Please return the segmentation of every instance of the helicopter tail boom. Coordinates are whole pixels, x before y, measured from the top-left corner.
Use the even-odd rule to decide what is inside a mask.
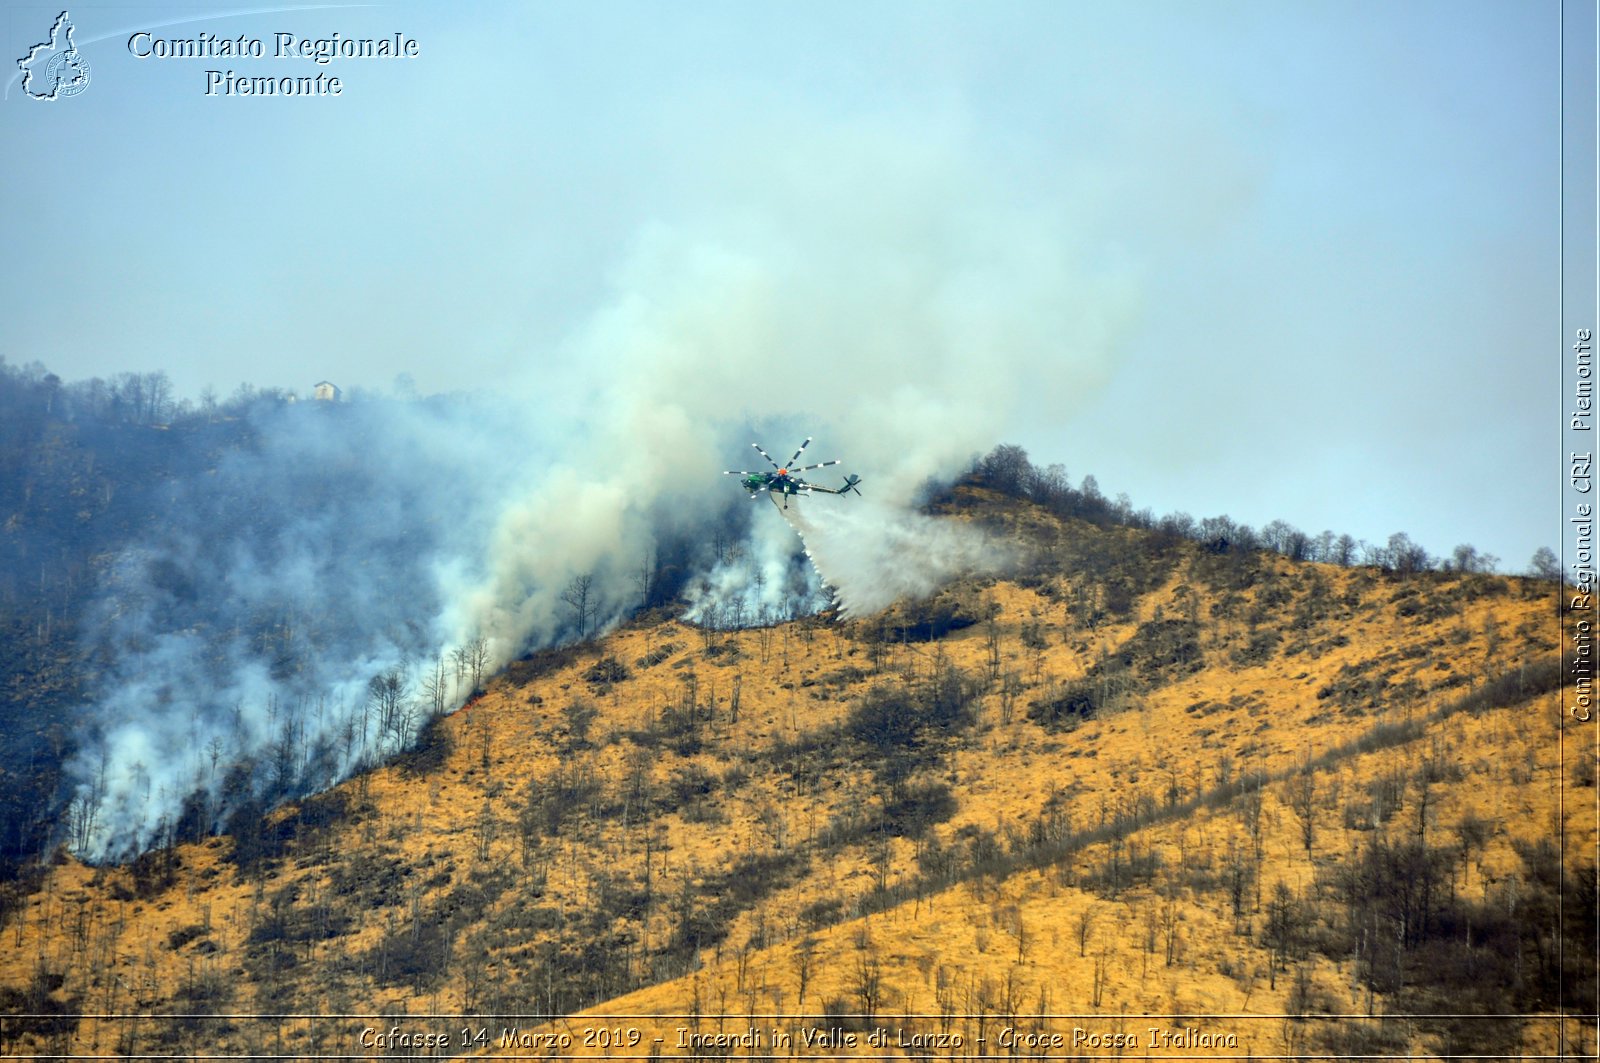
[[[862,479],[858,476],[851,474],[846,476],[845,481],[841,487],[836,489],[814,484],[805,484],[803,489],[809,492],[819,492],[837,495],[846,495],[850,493],[861,494],[857,488]]]

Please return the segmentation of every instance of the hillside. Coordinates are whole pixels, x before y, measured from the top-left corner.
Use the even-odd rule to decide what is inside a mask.
[[[230,478],[218,472],[259,446],[263,417],[288,410],[286,393],[243,387],[224,405],[209,401],[198,408],[175,399],[165,373],[128,373],[67,383],[38,363],[15,367],[0,355],[0,737],[0,882],[45,849],[64,804],[62,767],[91,728],[82,713],[106,667],[101,592],[120,581],[117,569],[133,553],[146,550],[186,518],[201,521],[215,541],[240,524],[260,524],[263,483],[235,494],[219,490],[202,500],[187,492],[197,484],[215,485]],[[241,517],[228,520],[228,502]]]
[[[929,600],[849,623],[816,618],[746,631],[699,630],[658,613],[590,643],[517,661],[463,709],[430,725],[412,753],[295,806],[234,821],[237,835],[150,852],[128,867],[87,867],[62,853],[7,895],[0,986],[0,1050],[10,1054],[904,1054],[1195,1055],[1542,1053],[1595,1051],[1593,1024],[1553,1017],[1595,1008],[1595,731],[1562,713],[1555,584],[1476,573],[1395,572],[1317,564],[1124,527],[1096,527],[969,485],[942,503],[951,519],[978,521],[1028,548],[1028,560],[1008,578],[956,583]]]

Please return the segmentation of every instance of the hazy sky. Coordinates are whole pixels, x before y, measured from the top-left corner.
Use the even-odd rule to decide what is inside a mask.
[[[526,388],[532,416],[565,387],[637,368],[594,338],[639,301],[659,309],[682,264],[722,252],[821,319],[775,341],[730,391],[756,417],[767,389],[798,389],[822,407],[859,377],[902,406],[928,386],[1004,409],[1007,440],[1150,508],[1346,532],[1377,542],[1402,529],[1437,553],[1469,540],[1515,570],[1558,535],[1560,346],[1556,307],[1559,13],[1554,3],[570,3],[300,7],[78,3],[69,9],[91,83],[72,98],[28,100],[14,62],[47,36],[60,7],[7,4],[0,188],[0,354],[14,364],[38,359],[65,379],[164,368],[187,397],[248,382],[307,390],[319,380],[388,390],[403,372],[423,391]],[[421,53],[410,59],[274,59],[276,32],[311,38],[408,36]],[[336,75],[342,95],[285,99],[206,96],[211,69],[247,77]],[[128,39],[141,30],[156,38],[260,38],[265,58],[136,58]],[[1030,358],[988,370],[1014,333],[1018,343],[1058,352],[1066,377]],[[909,305],[935,310],[926,325],[862,340]],[[820,350],[831,323],[849,357]],[[941,354],[924,365],[916,335]]]

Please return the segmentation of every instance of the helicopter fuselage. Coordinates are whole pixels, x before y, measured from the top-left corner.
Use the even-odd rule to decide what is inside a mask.
[[[753,496],[764,491],[772,495],[777,495],[785,499],[789,496],[818,491],[831,494],[844,494],[854,490],[860,478],[853,476],[847,477],[844,485],[837,489],[824,487],[810,483],[790,472],[793,467],[797,473],[840,464],[838,459],[800,467],[794,465],[811,441],[808,437],[787,464],[780,465],[758,444],[751,444],[773,467],[773,472],[757,472],[728,470],[727,474],[742,476],[741,485]]]

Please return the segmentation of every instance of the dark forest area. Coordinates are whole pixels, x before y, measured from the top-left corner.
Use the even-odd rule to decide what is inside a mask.
[[[57,813],[59,768],[75,744],[68,714],[85,696],[95,667],[79,638],[99,580],[116,552],[160,519],[171,503],[168,484],[213,470],[222,453],[251,445],[250,410],[289,401],[287,392],[242,387],[224,403],[207,394],[200,405],[176,400],[165,373],[122,373],[113,378],[66,383],[38,363],[17,367],[0,360],[0,736],[0,877],[11,877],[21,862],[41,856]]]

